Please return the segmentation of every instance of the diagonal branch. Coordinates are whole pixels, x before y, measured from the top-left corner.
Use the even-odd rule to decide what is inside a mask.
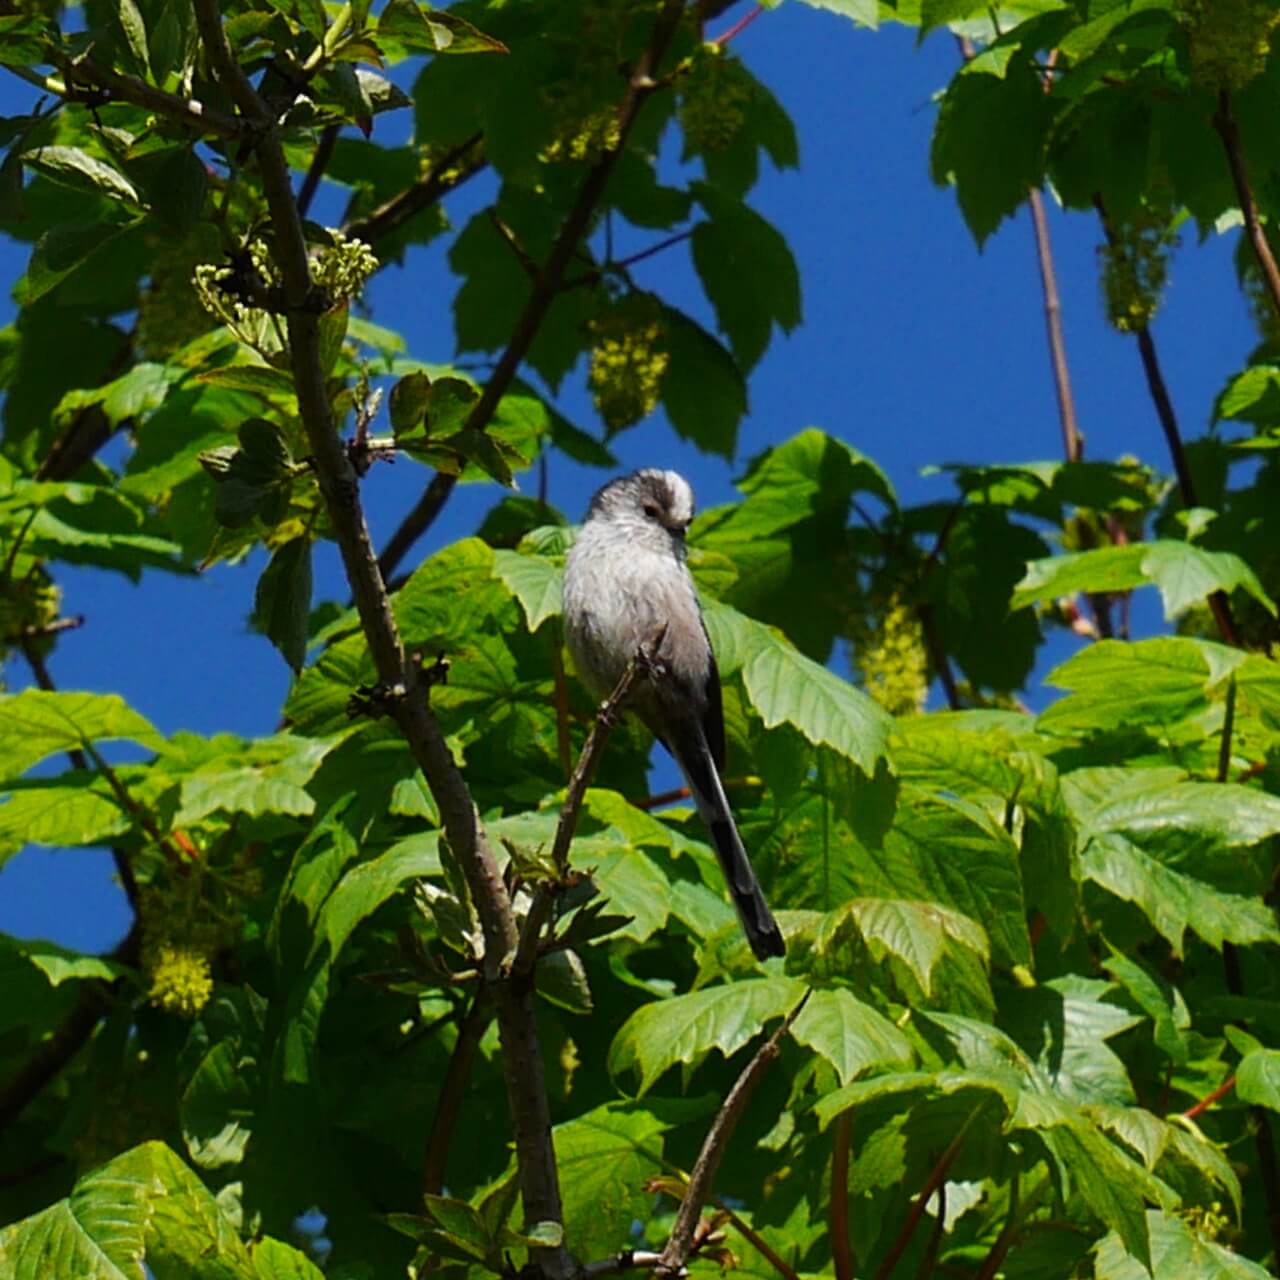
[[[809,997],[807,993],[752,1058],[735,1082],[710,1126],[689,1179],[671,1235],[654,1272],[661,1277],[675,1277],[683,1274],[694,1243],[695,1234],[703,1207],[710,1195],[715,1176],[730,1139],[753,1093],[769,1067],[780,1054],[780,1042],[805,1006]]]
[[[482,982],[461,1024],[440,1089],[427,1143],[423,1172],[423,1193],[431,1195],[440,1195],[444,1186],[447,1160],[461,1106],[479,1045],[494,1016],[492,996],[487,986]]]
[[[648,46],[634,64],[617,116],[618,141],[592,165],[547,257],[532,282],[531,290],[506,346],[465,423],[465,430],[486,431],[501,399],[510,388],[562,284],[567,269],[601,202],[612,171],[641,108],[659,84],[654,75],[672,40],[684,10],[684,0],[663,0]],[[456,478],[437,476],[432,482],[444,495],[434,507],[420,513],[421,502],[400,525],[382,556],[383,573],[390,576],[401,558],[421,535],[456,484]],[[389,554],[393,545],[400,554],[394,558]]]
[[[557,891],[569,870],[569,851],[583,800],[610,733],[639,671],[648,668],[659,651],[668,629],[664,623],[650,642],[641,648],[626,668],[614,689],[598,709],[596,719],[569,782],[552,846],[551,859],[556,878],[555,883],[539,885],[524,923],[517,952],[512,964],[512,975],[523,976],[531,974],[536,962],[541,935],[553,909]]]
[[[250,124],[265,197],[274,232],[273,254],[281,277],[291,367],[302,424],[312,453],[317,479],[376,670],[383,686],[395,692],[391,714],[404,735],[438,805],[446,837],[468,883],[484,936],[483,969],[494,993],[526,1222],[562,1221],[563,1215],[551,1131],[549,1104],[536,1029],[532,984],[499,980],[503,961],[516,947],[517,935],[510,897],[467,786],[424,695],[418,669],[407,660],[367,528],[356,475],[333,418],[320,355],[319,310],[323,304],[312,284],[306,244],[279,133],[271,114],[235,60],[224,32],[217,0],[193,0],[196,21],[213,73]],[[563,1246],[533,1249],[534,1264],[555,1280],[572,1275],[576,1265]]]
[[[1220,92],[1218,106],[1212,122],[1223,142],[1249,240],[1261,271],[1274,308],[1280,315],[1280,272],[1260,219],[1258,208],[1248,174],[1237,124],[1234,117],[1230,91],[1224,87]]]
[[[1153,339],[1147,326],[1143,325],[1134,330],[1151,397],[1169,450],[1184,508],[1190,509],[1198,505],[1194,481],[1186,455],[1174,407],[1165,382]],[[1239,646],[1239,640],[1228,598],[1221,589],[1209,596],[1209,604],[1222,638],[1228,645]],[[1095,194],[1094,201],[1108,242],[1115,249],[1121,248],[1119,238],[1101,197]]]

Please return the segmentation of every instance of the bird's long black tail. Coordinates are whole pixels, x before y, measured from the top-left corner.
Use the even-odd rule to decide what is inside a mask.
[[[728,888],[752,951],[760,959],[784,955],[784,940],[762,892],[738,832],[708,744],[700,726],[695,726],[677,742],[672,742],[673,753],[685,776],[702,819],[708,830],[724,873]]]

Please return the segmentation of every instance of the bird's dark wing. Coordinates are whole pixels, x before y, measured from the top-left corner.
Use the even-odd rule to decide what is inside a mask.
[[[703,719],[704,734],[718,772],[724,774],[726,750],[722,690],[716,659],[707,636],[709,664],[705,687],[706,710]],[[702,630],[706,636],[705,623]]]

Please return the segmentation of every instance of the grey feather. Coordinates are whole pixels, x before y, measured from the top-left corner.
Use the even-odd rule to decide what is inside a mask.
[[[784,954],[783,939],[761,891],[735,825],[720,776],[724,758],[724,730],[719,677],[693,583],[685,562],[684,534],[693,515],[693,494],[687,482],[675,472],[648,469],[611,481],[595,495],[566,566],[563,593],[566,639],[581,677],[596,697],[607,697],[639,649],[665,628],[659,654],[661,673],[634,686],[630,706],[671,751],[684,776],[716,850],[732,898],[752,950],[760,958]]]

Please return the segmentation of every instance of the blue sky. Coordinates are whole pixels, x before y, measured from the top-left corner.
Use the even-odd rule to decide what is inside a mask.
[[[777,337],[750,380],[751,407],[733,464],[697,453],[657,418],[614,442],[621,466],[670,465],[688,474],[704,507],[731,499],[746,459],[812,424],[841,437],[879,462],[907,504],[950,496],[946,477],[921,477],[921,468],[942,461],[1025,461],[1060,458],[1060,431],[1044,333],[1043,307],[1029,216],[1024,209],[977,251],[950,191],[933,186],[927,171],[935,97],[959,61],[954,42],[943,32],[917,46],[914,33],[895,26],[871,33],[833,14],[790,0],[745,28],[732,46],[789,110],[800,137],[801,167],[778,174],[766,168],[751,201],[785,235],[800,266],[805,322],[790,338]],[[269,733],[275,725],[289,674],[273,648],[245,626],[260,560],[187,581],[158,575],[136,586],[112,575],[60,568],[65,612],[85,614],[86,626],[61,638],[50,666],[60,688],[119,692],[164,731]],[[1102,460],[1130,452],[1164,470],[1169,464],[1132,341],[1105,325],[1098,283],[1096,219],[1060,211],[1048,202],[1075,397],[1089,457]],[[1217,393],[1256,341],[1233,276],[1233,232],[1200,245],[1190,233],[1175,258],[1167,302],[1152,328],[1185,437],[1202,433]],[[104,852],[27,850],[0,869],[0,930],[97,951],[112,945],[127,928],[128,915]],[[447,269],[445,237],[378,277],[369,292],[374,319],[404,333],[413,356],[445,362],[455,350],[449,302],[457,284]],[[429,475],[404,460],[372,472],[363,492],[376,542],[384,541]],[[636,279],[714,326],[683,244],[638,266]],[[498,492],[487,486],[460,490],[417,553],[422,555],[473,530]],[[605,474],[553,458],[548,497],[576,520]],[[25,267],[25,247],[0,242],[0,325],[14,315],[9,289]],[[581,367],[566,383],[559,404],[572,420],[596,429]],[[490,198],[493,187],[477,180],[447,206],[457,227]],[[35,92],[13,77],[0,80],[0,116],[30,110]],[[318,594],[345,595],[331,546],[318,563]],[[343,202],[332,194],[318,202],[313,216],[336,221]],[[398,142],[406,126],[384,115],[374,137]],[[24,687],[30,674],[15,660],[4,673],[11,689]]]

